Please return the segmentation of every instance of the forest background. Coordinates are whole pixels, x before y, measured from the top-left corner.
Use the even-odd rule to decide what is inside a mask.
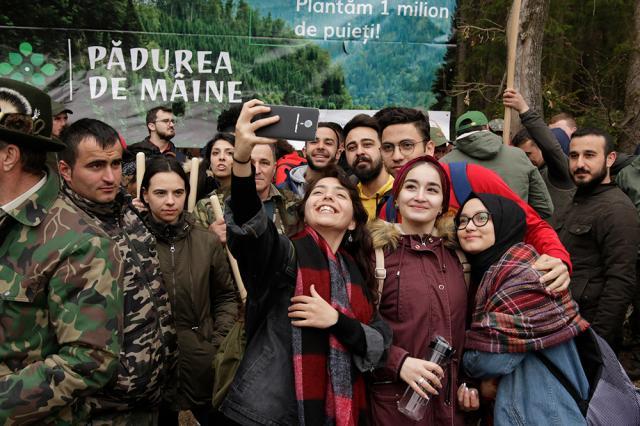
[[[332,56],[332,51],[310,43],[296,43],[291,26],[271,15],[254,13],[259,0],[142,0],[76,1],[62,0],[30,1],[6,0],[0,13],[2,46],[16,46],[28,35],[35,51],[46,45],[59,46],[61,52],[46,52],[64,57],[68,34],[63,31],[28,30],[35,27],[95,29],[73,37],[74,48],[80,49],[91,44],[110,46],[111,40],[120,39],[124,45],[170,48],[199,48],[198,33],[204,38],[214,27],[221,38],[206,38],[207,50],[233,49],[236,79],[242,80],[254,93],[269,102],[306,105],[329,109],[379,108],[391,104],[452,111],[452,120],[467,109],[483,110],[491,117],[503,116],[500,96],[505,87],[506,52],[505,29],[512,0],[459,0],[449,46],[423,54],[395,48],[382,49],[375,53],[373,65],[362,63],[359,73],[351,75]],[[640,0],[523,0],[519,43],[527,53],[525,60],[519,60],[519,67],[533,72],[524,73],[516,80],[532,105],[547,117],[559,112],[570,112],[578,118],[579,124],[606,128],[618,138],[621,149],[631,151],[640,139]],[[281,47],[248,45],[233,37],[239,34],[267,35],[282,39]],[[127,121],[104,105],[93,103],[87,106],[116,126],[127,126]],[[143,33],[186,33],[196,35],[187,40],[176,36],[150,36]],[[390,80],[385,80],[377,63],[382,63],[395,74]],[[139,104],[132,107],[128,115],[140,115],[147,105]],[[173,105],[186,114],[193,106],[186,104]],[[207,117],[218,112],[226,105],[218,105],[207,111]],[[428,27],[416,27],[413,32],[430,31]],[[433,65],[440,67],[436,73],[427,70]],[[125,31],[114,35],[108,29]],[[270,60],[256,60],[270,55]]]

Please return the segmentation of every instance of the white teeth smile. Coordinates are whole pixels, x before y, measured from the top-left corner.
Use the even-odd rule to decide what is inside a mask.
[[[332,207],[328,206],[321,206],[319,210],[320,213],[335,213],[335,211]]]

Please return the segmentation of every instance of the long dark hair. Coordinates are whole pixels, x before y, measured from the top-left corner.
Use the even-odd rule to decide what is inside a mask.
[[[205,171],[210,167],[211,162],[210,158],[211,156],[211,152],[215,143],[219,140],[223,140],[228,142],[233,146],[235,146],[235,138],[234,134],[221,132],[215,135],[210,141],[208,141],[202,153],[203,155],[203,160],[199,168]]]
[[[311,193],[320,180],[326,178],[336,178],[343,187],[347,189],[352,204],[353,212],[353,220],[356,222],[355,229],[346,233],[340,245],[340,249],[343,249],[352,256],[355,262],[362,274],[366,286],[370,291],[370,297],[373,297],[377,289],[373,266],[371,262],[374,250],[372,240],[367,226],[368,214],[361,201],[357,187],[343,170],[335,165],[330,165],[322,170],[318,171],[318,176],[309,181],[307,185],[305,194],[302,200],[298,205],[297,209],[297,213],[301,223],[304,223],[304,207]],[[348,239],[351,235],[351,241]]]
[[[148,191],[151,178],[158,173],[169,172],[173,172],[179,175],[183,179],[185,186],[185,199],[187,201],[190,190],[189,180],[180,162],[173,157],[159,156],[153,156],[146,164],[145,173],[140,184],[143,191]]]

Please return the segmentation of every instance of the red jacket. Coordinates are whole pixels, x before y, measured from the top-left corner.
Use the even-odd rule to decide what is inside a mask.
[[[489,193],[499,195],[514,200],[526,213],[527,230],[525,236],[525,242],[535,247],[538,252],[560,259],[568,266],[570,272],[573,270],[569,254],[561,242],[558,236],[551,226],[541,218],[533,208],[514,193],[499,175],[488,169],[475,164],[467,164],[467,177],[474,193]],[[451,185],[450,204],[450,209],[456,210],[460,207],[454,193],[453,185]],[[380,210],[380,218],[387,221],[391,219],[387,213],[389,208],[386,204]],[[449,179],[451,178],[448,164],[440,163],[445,170]],[[393,203],[395,200],[390,200],[386,203]]]
[[[295,150],[294,152],[285,155],[278,159],[276,169],[275,182],[276,186],[280,185],[286,180],[289,170],[295,167],[306,164],[308,162],[302,156],[301,158]]]

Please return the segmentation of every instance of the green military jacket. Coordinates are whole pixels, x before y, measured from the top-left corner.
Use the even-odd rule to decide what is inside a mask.
[[[299,199],[293,192],[283,189],[279,190],[272,184],[270,190],[269,196],[263,203],[274,202],[274,213],[272,219],[279,233],[290,236],[294,234],[299,230],[296,209]],[[208,229],[215,219],[210,199],[211,198],[207,197],[202,199],[197,203],[193,213],[197,224]],[[224,212],[224,196],[214,191],[209,196],[217,196]]]
[[[59,193],[58,177],[50,172],[45,185],[18,207],[8,212],[0,211],[0,424],[50,424],[85,423],[86,413],[82,411],[82,400],[105,386],[111,379],[116,369],[120,348],[118,332],[122,320],[123,302],[120,286],[122,263],[119,252],[108,235],[97,226],[91,218],[72,204],[65,195]]]

